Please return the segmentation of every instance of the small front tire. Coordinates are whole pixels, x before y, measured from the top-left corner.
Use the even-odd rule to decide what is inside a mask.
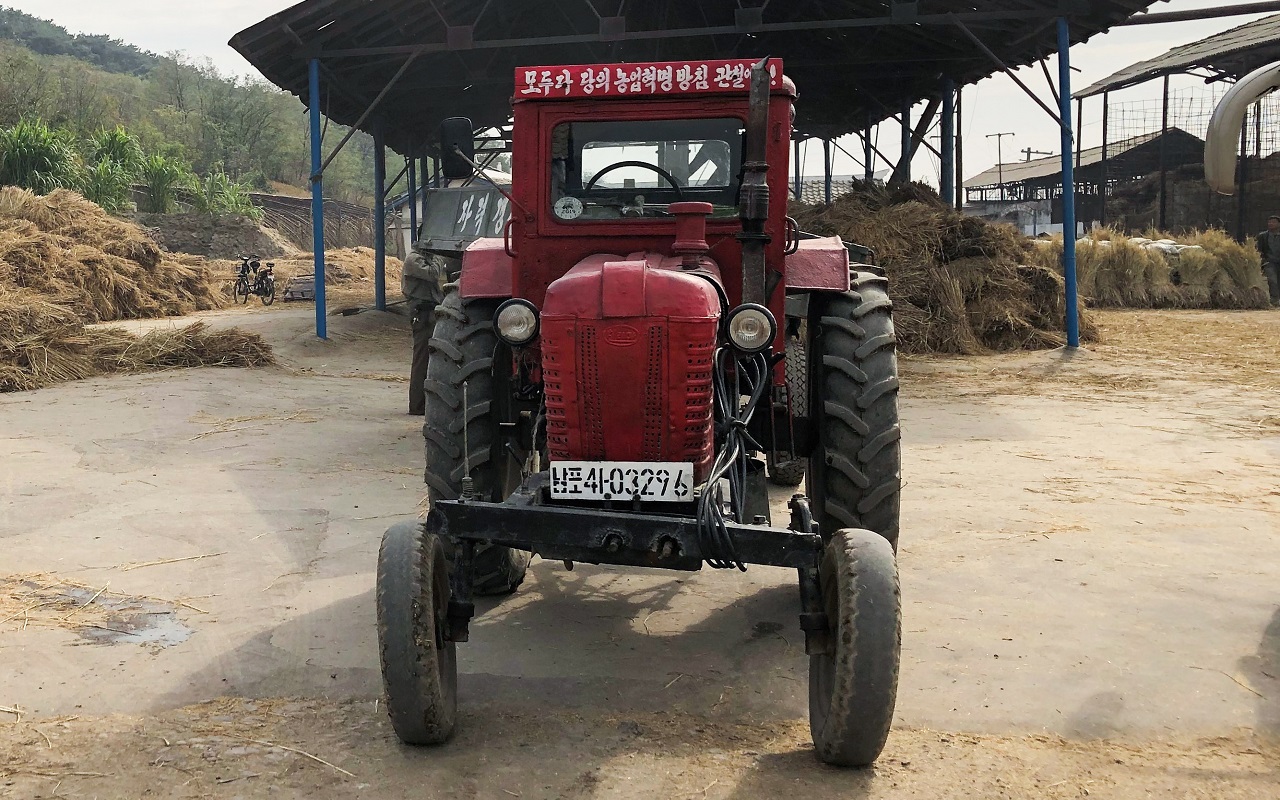
[[[408,745],[430,745],[444,743],[454,731],[457,713],[457,677],[456,644],[446,639],[450,584],[444,547],[438,536],[426,532],[420,522],[400,523],[385,532],[379,554],[376,594],[381,663],[389,713],[395,734]]]
[[[811,655],[809,688],[810,725],[818,759],[835,766],[862,767],[875,762],[887,740],[895,708],[901,644],[901,605],[898,575],[893,548],[882,536],[867,530],[847,529],[837,531],[826,544],[819,572],[819,583],[828,624],[827,633],[828,652]]]

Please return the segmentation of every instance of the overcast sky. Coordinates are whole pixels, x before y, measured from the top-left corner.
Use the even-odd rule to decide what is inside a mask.
[[[251,67],[225,44],[233,34],[271,14],[295,4],[290,0],[0,0],[0,3],[55,22],[74,32],[103,33],[158,53],[181,49],[194,57],[208,57],[224,70],[241,73],[253,72]],[[965,176],[973,176],[996,162],[996,141],[985,136],[1010,130],[1017,135],[1004,138],[1005,162],[1015,159],[1014,151],[1027,147],[1042,151],[1059,150],[1056,124],[1005,76],[998,76],[965,89]],[[1171,24],[1120,28],[1073,48],[1074,86],[1079,89],[1132,63],[1161,54],[1169,48],[1217,33],[1258,17],[1253,16]],[[1100,97],[1086,102],[1082,133],[1085,147],[1100,144]],[[1153,4],[1152,11],[1182,10],[1223,5],[1212,0],[1172,0]],[[1159,97],[1159,82],[1113,95],[1113,102]],[[1018,75],[1043,97],[1052,100],[1038,66],[1022,70]],[[936,183],[936,165],[932,156],[921,155],[914,166],[916,177]],[[881,134],[881,151],[893,158],[897,152],[898,131],[886,127]],[[837,153],[836,172],[843,175],[860,170],[852,159]],[[815,143],[806,158],[806,172],[821,169],[820,149]],[[855,140],[843,143],[854,155],[861,153],[860,147]],[[1174,85],[1194,86],[1194,79],[1183,79]]]

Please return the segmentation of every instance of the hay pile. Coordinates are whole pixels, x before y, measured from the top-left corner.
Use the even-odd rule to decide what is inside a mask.
[[[948,208],[931,188],[917,183],[889,188],[855,182],[854,191],[836,200],[831,207],[793,207],[792,212],[803,230],[842,238],[872,248],[890,279],[890,293],[895,305],[895,320],[901,352],[970,354],[1056,347],[1064,344],[1065,314],[1064,283],[1056,270],[1031,262],[1031,242],[1010,226],[991,224]],[[1097,334],[1091,319],[1081,313],[1081,337],[1091,341]]]
[[[49,300],[69,307],[86,323],[178,315],[221,307],[222,303],[212,288],[208,269],[181,264],[169,257],[142,228],[107,214],[97,205],[72,192],[61,189],[43,197],[15,187],[0,188],[0,286],[32,289]]]
[[[1223,231],[1209,229],[1177,240],[1154,232],[1148,237],[1129,237],[1117,231],[1103,228],[1077,242],[1077,268],[1080,292],[1093,306],[1113,308],[1243,309],[1267,307],[1269,303],[1258,255],[1252,244],[1240,244]],[[1040,243],[1033,257],[1035,263],[1044,266],[1060,263],[1063,246],[1061,237],[1050,242]]]
[[[207,269],[172,262],[139,227],[112,217],[74,193],[58,191],[42,198],[19,188],[0,188],[0,392],[21,391],[103,374],[196,366],[255,366],[272,362],[271,350],[259,336],[234,330],[213,332],[200,323],[178,330],[153,332],[140,337],[116,328],[85,328],[86,323],[175,315],[219,307]]]

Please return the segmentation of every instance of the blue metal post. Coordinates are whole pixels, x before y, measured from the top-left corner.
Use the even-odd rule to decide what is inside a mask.
[[[910,157],[912,145],[913,132],[911,125],[911,115],[912,105],[909,100],[903,100],[901,106],[901,154],[899,162],[899,170],[902,183],[909,183],[911,179],[911,161]]]
[[[311,152],[312,211],[314,266],[314,282],[316,309],[316,334],[318,338],[327,339],[327,309],[325,285],[325,259],[322,158],[321,102],[319,72],[320,63],[318,59],[311,59],[309,63],[309,105]]]
[[[827,206],[831,205],[832,201],[832,178],[833,164],[831,152],[831,139],[824,139],[823,144],[824,166],[824,201]]]
[[[803,165],[801,155],[801,141],[798,137],[794,142],[794,150],[795,172],[793,179],[794,187],[793,189],[796,201],[799,202],[803,200],[802,194],[803,170]]]
[[[385,123],[379,118],[373,124],[374,154],[374,220],[375,272],[374,276],[375,306],[376,310],[386,310],[386,280],[385,276],[386,258],[386,196]]]
[[[943,95],[941,125],[941,163],[940,194],[948,206],[955,206],[955,82],[948,76],[943,81]]]
[[[1062,195],[1063,211],[1063,238],[1064,244],[1063,267],[1065,291],[1067,347],[1074,349],[1079,347],[1078,303],[1076,265],[1076,222],[1071,95],[1071,80],[1069,51],[1070,43],[1069,25],[1066,17],[1059,17],[1057,23],[1059,54],[1059,88],[1060,100],[1063,189]]]
[[[410,242],[415,243],[418,236],[418,209],[417,162],[414,149],[410,148],[408,156],[408,169],[407,174],[409,201],[409,217],[411,230],[410,237]]]

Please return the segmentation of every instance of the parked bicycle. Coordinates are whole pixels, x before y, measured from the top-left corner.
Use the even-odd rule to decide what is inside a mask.
[[[251,295],[259,297],[264,305],[271,305],[275,298],[274,262],[267,262],[264,266],[257,255],[242,256],[233,290],[233,300],[245,305]]]

